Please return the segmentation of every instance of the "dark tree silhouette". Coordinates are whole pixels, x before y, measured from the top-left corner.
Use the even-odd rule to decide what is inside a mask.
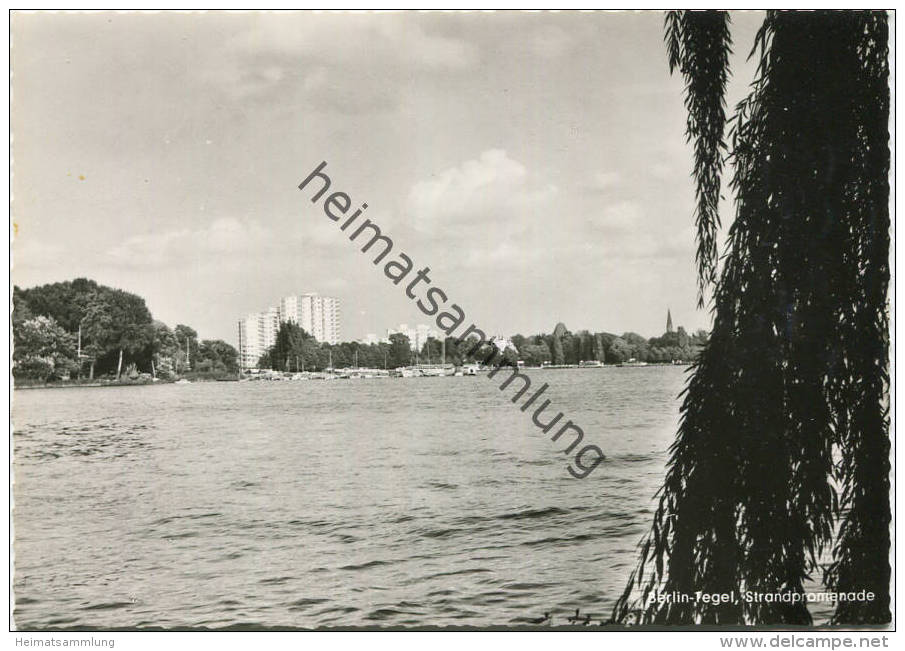
[[[717,234],[720,224],[718,212],[724,144],[723,137],[726,120],[724,93],[729,73],[729,58],[731,42],[728,13],[723,11],[685,12],[674,11],[667,13],[666,21],[667,41],[670,71],[680,70],[686,80],[687,137],[694,142],[694,176],[696,183],[697,264],[699,281],[698,302],[700,307],[704,307],[704,294],[708,286],[716,281]]]
[[[650,532],[642,543],[640,563],[614,610],[614,620],[677,624],[809,624],[812,620],[806,604],[651,600],[655,594],[709,592],[804,593],[804,583],[818,571],[821,552],[833,546],[833,562],[823,577],[829,591],[870,590],[878,597],[873,601],[843,601],[836,608],[833,623],[862,624],[890,622],[888,372],[889,187],[887,23],[885,12],[841,12],[769,12],[754,42],[759,69],[750,94],[736,109],[728,139],[736,213],[713,297],[714,324],[711,338],[695,366],[684,395],[679,428]],[[722,12],[670,12],[666,21],[669,62],[686,76],[689,138],[695,141],[694,175],[697,182],[698,265],[702,290],[713,272],[722,135],[721,110],[729,45],[728,16]]]

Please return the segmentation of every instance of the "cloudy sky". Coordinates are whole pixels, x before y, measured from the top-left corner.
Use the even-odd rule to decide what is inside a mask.
[[[15,14],[12,23],[14,284],[25,287],[83,276],[145,296],[154,317],[171,324],[190,323],[204,337],[236,341],[237,318],[266,308],[283,295],[315,291],[343,301],[343,339],[353,339],[397,325],[430,321],[296,187],[323,160],[336,188],[345,191],[420,266],[487,332],[550,332],[558,320],[575,330],[662,334],[667,306],[686,328],[708,327],[709,315],[695,309],[693,198],[680,77],[669,76],[659,12],[648,13],[226,14]],[[730,103],[740,98],[754,71],[746,59],[760,16],[736,13],[733,17],[736,56]]]

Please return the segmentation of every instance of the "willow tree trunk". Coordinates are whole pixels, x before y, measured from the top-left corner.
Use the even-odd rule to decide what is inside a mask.
[[[121,370],[123,358],[123,348],[119,349],[119,355],[117,368],[116,379],[118,381],[120,380]]]

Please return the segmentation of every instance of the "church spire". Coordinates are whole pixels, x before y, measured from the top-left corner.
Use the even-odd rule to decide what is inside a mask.
[[[669,307],[667,313],[667,317],[666,332],[668,333],[672,333],[673,331],[673,324],[670,309],[669,311]]]

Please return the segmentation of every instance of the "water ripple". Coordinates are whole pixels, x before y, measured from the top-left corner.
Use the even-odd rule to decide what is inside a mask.
[[[626,375],[604,371],[536,371],[556,392],[557,403],[609,457],[588,480],[574,480],[566,470],[568,458],[493,388],[463,377],[434,381],[235,383],[15,392],[13,409],[15,561],[15,622],[19,628],[74,627],[177,627],[242,630],[336,626],[488,626],[526,623],[548,611],[561,622],[575,611],[605,613],[620,592],[635,561],[639,539],[645,532],[677,419],[677,396],[684,378],[680,368],[664,367]]]

